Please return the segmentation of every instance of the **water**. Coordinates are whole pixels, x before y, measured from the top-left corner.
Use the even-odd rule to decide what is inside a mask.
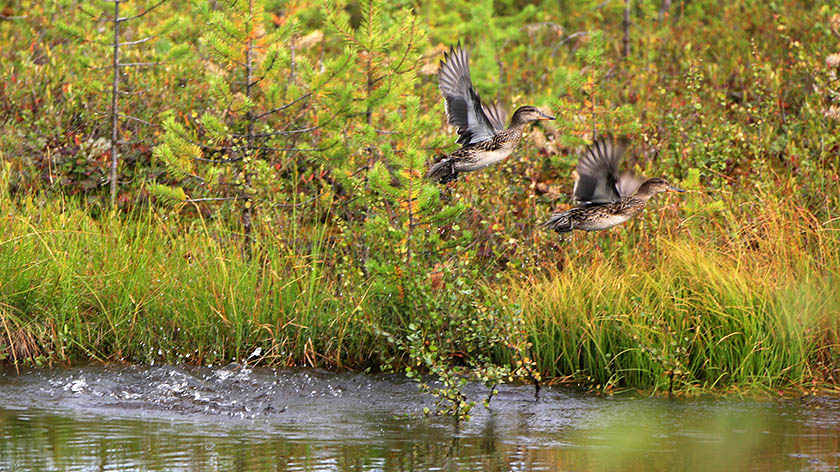
[[[419,393],[414,384],[396,376],[366,376],[361,374],[240,368],[162,367],[87,367],[62,370],[37,370],[18,375],[11,372],[0,373],[0,471],[98,471],[102,470],[161,471],[459,471],[604,470],[623,471],[796,470],[827,471],[840,469],[840,399],[829,397],[762,401],[738,399],[674,400],[633,396],[601,397],[566,388],[544,388],[536,400],[531,386],[503,386],[489,409],[477,406],[472,421],[456,428],[448,418],[422,418],[423,407],[433,407],[431,399]],[[472,387],[471,395],[486,395],[482,387]]]

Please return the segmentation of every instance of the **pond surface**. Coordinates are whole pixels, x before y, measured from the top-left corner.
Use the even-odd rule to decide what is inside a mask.
[[[400,376],[368,376],[360,374],[242,368],[238,366],[208,368],[119,366],[0,373],[0,471],[98,471],[103,470],[160,471],[532,471],[581,471],[600,470],[625,471],[798,470],[825,471],[840,469],[840,399],[830,397],[762,401],[738,399],[676,400],[633,396],[601,397],[566,388],[543,388],[537,400],[532,386],[503,386],[489,409],[477,405],[471,421],[456,428],[448,418],[422,418],[423,407],[433,407],[431,399]],[[476,385],[470,393],[481,399],[487,392]]]

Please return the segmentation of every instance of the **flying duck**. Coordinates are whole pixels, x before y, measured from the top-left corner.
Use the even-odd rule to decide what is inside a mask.
[[[590,146],[579,160],[577,168],[577,177],[573,192],[575,198],[579,206],[566,211],[556,212],[541,226],[563,233],[575,230],[595,231],[607,229],[625,222],[641,212],[650,198],[659,192],[684,192],[684,190],[671,186],[665,179],[660,178],[640,179],[628,171],[618,175],[618,165],[627,143],[623,140],[614,143],[610,137],[603,137],[598,139]]]
[[[541,112],[533,106],[522,106],[515,111],[509,126],[505,129],[506,114],[503,107],[495,103],[487,106],[482,103],[471,82],[469,67],[469,52],[458,43],[457,47],[450,47],[449,54],[445,53],[438,76],[440,89],[445,101],[445,110],[448,122],[457,128],[458,138],[455,142],[463,146],[450,154],[441,156],[430,168],[426,176],[442,184],[456,179],[460,173],[478,170],[496,163],[509,156],[520,142],[525,125],[535,120],[554,120],[555,118]]]

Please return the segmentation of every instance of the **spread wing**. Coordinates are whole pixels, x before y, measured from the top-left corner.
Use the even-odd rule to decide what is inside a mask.
[[[644,181],[645,179],[642,178],[629,171],[625,171],[620,176],[617,186],[619,193],[622,197],[634,195]]]
[[[496,128],[487,115],[478,95],[472,86],[469,69],[469,54],[459,43],[457,48],[451,47],[449,53],[445,53],[438,76],[440,89],[445,101],[445,108],[448,122],[456,127],[459,135],[457,143],[463,145],[475,143],[491,139],[496,132]]]
[[[489,105],[481,104],[485,114],[495,131],[499,132],[506,129],[507,113],[504,107],[498,103],[493,103]]]
[[[574,188],[574,197],[580,204],[602,204],[618,201],[622,196],[630,195],[638,188],[637,179],[631,173],[624,173],[619,179],[618,170],[618,164],[626,146],[623,141],[615,142],[610,137],[601,137],[588,147],[584,155],[580,157],[577,167],[578,178]]]

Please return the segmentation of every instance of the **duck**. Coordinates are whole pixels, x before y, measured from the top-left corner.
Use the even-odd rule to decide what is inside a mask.
[[[458,136],[456,143],[462,146],[455,151],[438,157],[427,173],[427,177],[441,184],[445,184],[458,178],[460,173],[480,170],[503,160],[513,152],[521,140],[524,128],[529,123],[541,120],[555,120],[555,117],[545,114],[533,106],[528,105],[518,108],[512,116],[509,126],[505,127],[506,113],[504,107],[497,103],[486,105],[482,103],[471,82],[469,65],[469,52],[459,42],[457,46],[450,46],[449,52],[444,54],[438,76],[439,88],[444,99],[445,112],[448,123],[456,127]]]
[[[659,193],[666,192],[685,192],[681,189],[673,186],[665,179],[657,177],[644,179],[626,171],[619,175],[618,170],[620,160],[628,144],[626,139],[614,140],[607,135],[595,140],[580,158],[578,163],[573,194],[578,206],[568,210],[554,213],[541,226],[559,233],[566,233],[574,230],[593,231],[605,230],[624,223],[642,212],[650,198]]]

